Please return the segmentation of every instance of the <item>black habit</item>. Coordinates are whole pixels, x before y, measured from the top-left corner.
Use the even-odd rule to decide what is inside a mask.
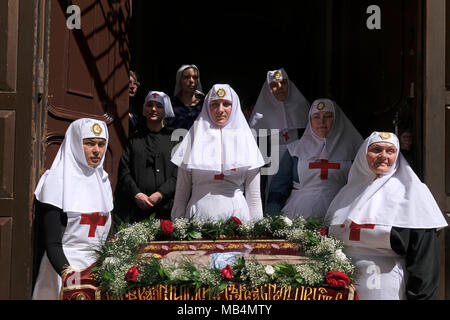
[[[173,205],[173,200],[176,184],[177,170],[177,166],[170,161],[172,149],[178,141],[171,141],[172,129],[164,127],[158,132],[152,132],[146,128],[139,132],[134,136],[130,137],[124,150],[119,164],[118,183],[115,196],[114,223],[116,227],[122,223],[132,223],[141,221],[148,218],[150,215],[155,214],[155,218],[162,219],[170,219],[171,210]],[[149,210],[141,210],[137,205],[134,199],[136,194],[141,192],[149,196],[158,190],[163,196],[162,200]]]

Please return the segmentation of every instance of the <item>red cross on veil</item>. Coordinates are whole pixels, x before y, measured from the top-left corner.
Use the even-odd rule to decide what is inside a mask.
[[[352,222],[350,226],[350,229],[349,240],[354,241],[360,241],[360,230],[363,229],[374,229],[375,225],[373,224],[357,224],[353,222]]]
[[[309,163],[309,169],[321,169],[321,174],[320,176],[321,180],[327,180],[328,178],[328,169],[340,169],[340,163],[331,163],[324,159],[321,159],[320,162],[313,162]]]
[[[284,137],[285,141],[288,141],[290,138],[287,131],[286,131],[281,135]]]
[[[157,98],[155,97],[159,96],[158,93],[154,93],[152,94],[153,98]]]
[[[105,225],[107,220],[107,216],[103,216],[98,213],[100,212],[96,212],[88,214],[83,214],[81,215],[80,224],[83,224],[90,225],[88,237],[95,237],[95,234],[97,226],[103,226]]]

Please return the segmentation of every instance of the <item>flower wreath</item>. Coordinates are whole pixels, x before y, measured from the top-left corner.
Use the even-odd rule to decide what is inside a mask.
[[[169,220],[158,220],[153,217],[141,222],[122,226],[115,236],[104,243],[99,249],[97,263],[93,269],[101,288],[115,298],[122,296],[133,287],[154,286],[161,284],[168,284],[200,287],[205,286],[210,288],[211,294],[215,295],[226,288],[229,283],[242,283],[254,288],[271,282],[283,286],[323,286],[346,287],[351,285],[355,268],[350,259],[342,252],[343,244],[338,240],[327,235],[327,230],[320,219],[306,219],[299,217],[293,221],[284,216],[268,216],[258,221],[249,223],[241,222],[236,216],[224,221],[177,218],[173,223]],[[300,244],[305,256],[311,259],[313,263],[298,265],[283,263],[265,266],[258,262],[239,258],[236,264],[227,266],[221,269],[215,268],[198,268],[191,262],[187,261],[181,266],[166,265],[155,257],[143,260],[139,258],[137,252],[140,247],[152,241],[172,240],[215,239],[237,237],[241,239],[259,239],[264,238],[281,239]]]

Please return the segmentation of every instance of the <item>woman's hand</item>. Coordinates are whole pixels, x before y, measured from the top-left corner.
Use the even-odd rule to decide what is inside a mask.
[[[68,287],[74,285],[80,284],[81,275],[79,270],[77,270],[70,266],[65,265],[63,270],[62,271],[61,276],[63,284],[63,287]]]
[[[143,193],[139,193],[135,195],[135,201],[138,207],[142,210],[147,210],[151,209],[154,205],[148,196]]]
[[[156,192],[149,196],[149,199],[152,204],[155,205],[161,201],[163,197],[163,195],[158,191],[156,191]]]

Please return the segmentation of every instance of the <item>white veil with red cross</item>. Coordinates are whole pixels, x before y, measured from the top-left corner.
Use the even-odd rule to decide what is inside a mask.
[[[143,109],[143,115],[146,116],[145,111],[145,105],[150,101],[155,101],[160,103],[163,105],[165,113],[164,116],[165,118],[170,117],[175,117],[170,99],[168,95],[163,92],[159,91],[149,91],[145,99]]]
[[[82,118],[75,121],[70,125],[66,132],[64,140],[54,160],[50,169],[46,171],[40,179],[35,191],[36,199],[41,202],[53,205],[61,209],[65,212],[89,213],[96,212],[110,212],[113,208],[113,201],[111,185],[107,173],[102,169],[106,151],[99,165],[95,168],[89,166],[86,160],[83,147],[83,139],[90,138],[104,138],[107,146],[109,137],[106,123],[102,121],[86,118]]]

